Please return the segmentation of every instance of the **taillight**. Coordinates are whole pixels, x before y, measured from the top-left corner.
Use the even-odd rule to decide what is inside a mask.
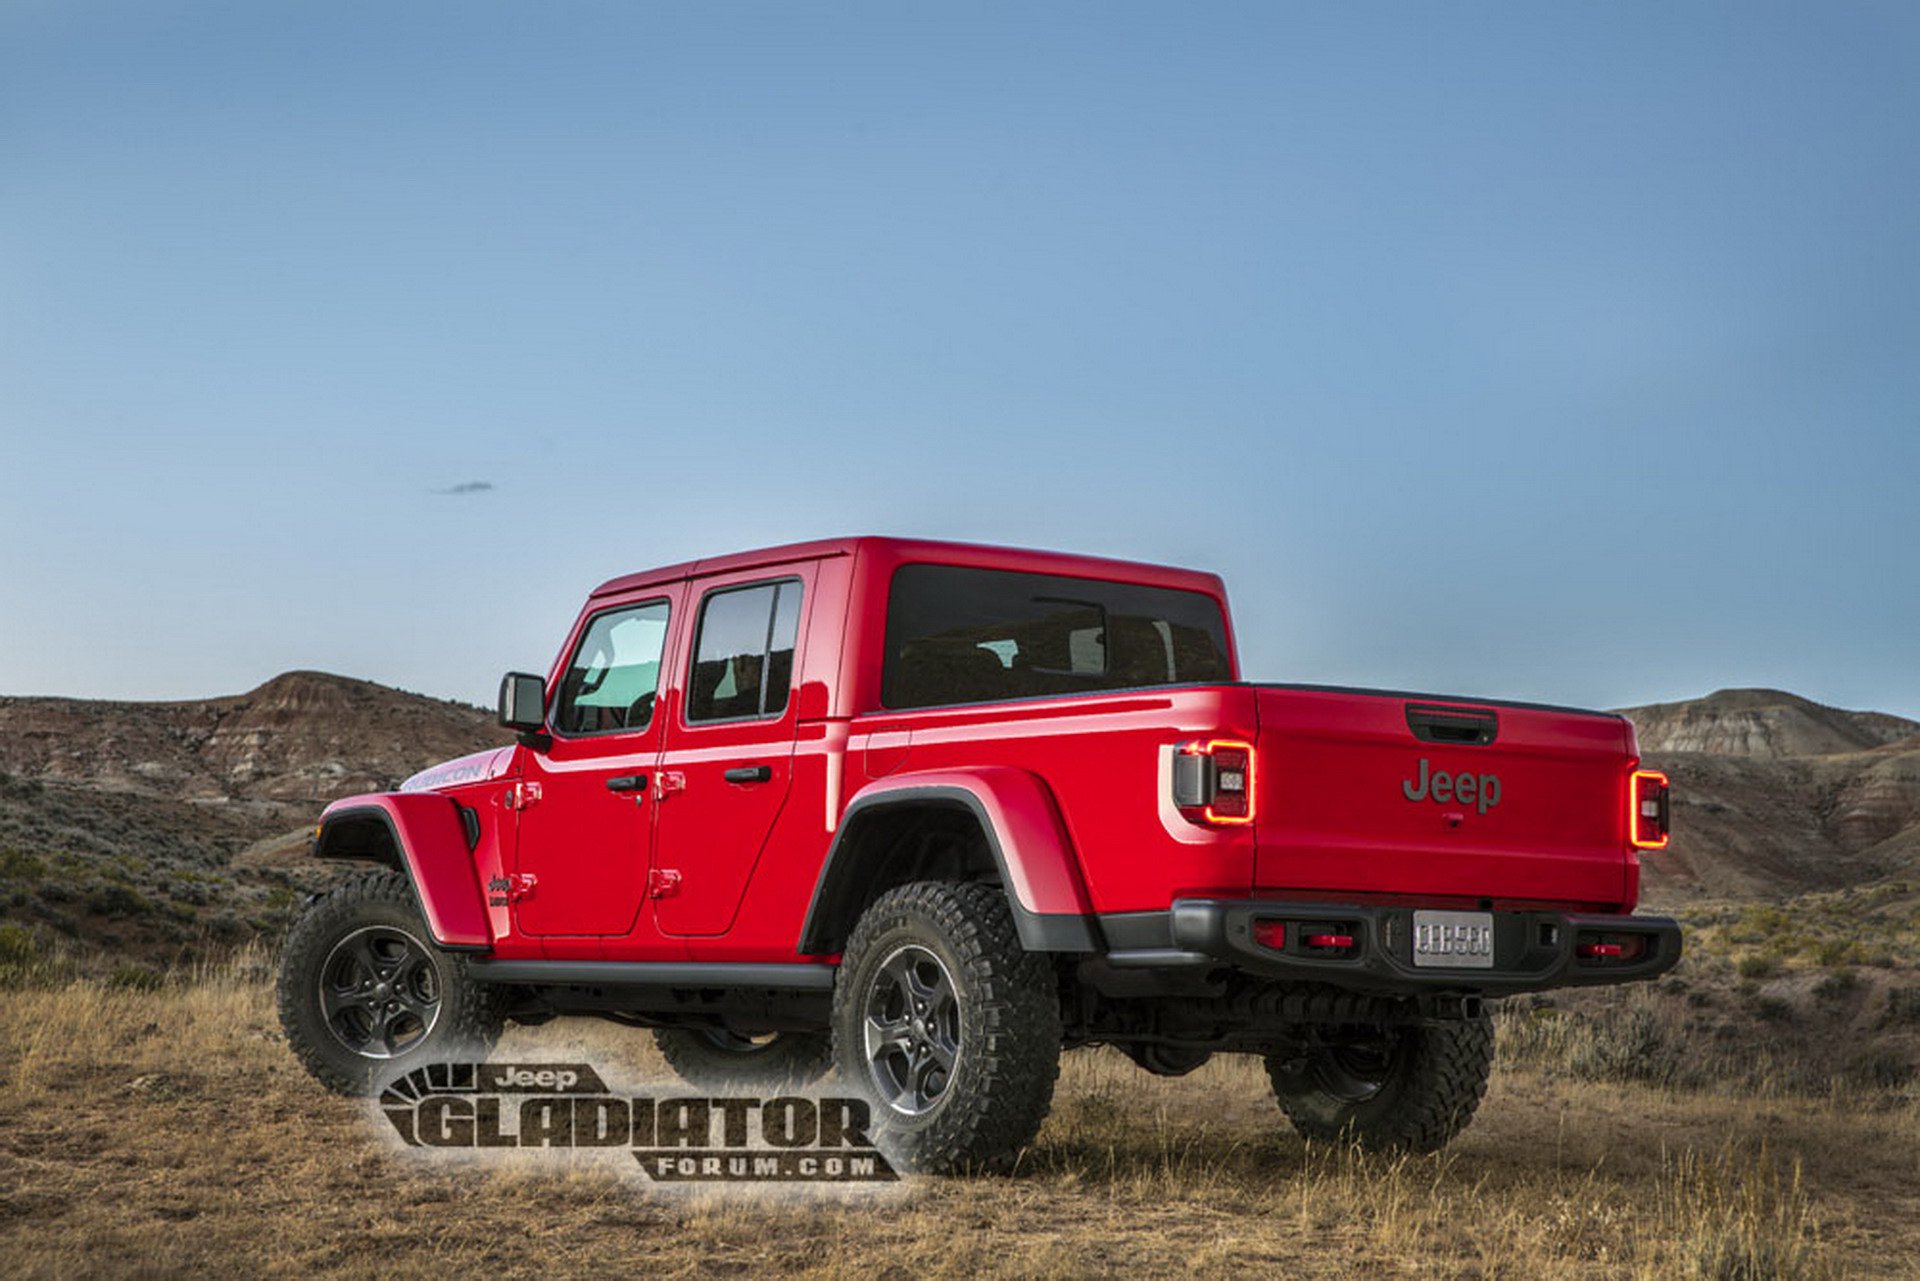
[[[1670,820],[1670,788],[1667,776],[1655,770],[1636,770],[1630,775],[1629,794],[1629,834],[1632,846],[1639,849],[1662,849],[1668,844]]]
[[[1231,825],[1252,823],[1254,816],[1254,753],[1251,744],[1232,740],[1212,740],[1181,743],[1174,753],[1172,785],[1174,803],[1191,820],[1202,823]]]
[[[1601,964],[1636,962],[1647,956],[1651,946],[1651,938],[1642,934],[1626,932],[1603,932],[1581,931],[1576,935],[1575,954],[1582,960]]]

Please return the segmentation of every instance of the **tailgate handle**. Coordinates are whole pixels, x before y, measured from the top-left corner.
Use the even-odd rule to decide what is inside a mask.
[[[1408,704],[1406,708],[1406,716],[1409,727],[1416,738],[1426,742],[1454,745],[1490,745],[1497,736],[1498,720],[1495,712]]]

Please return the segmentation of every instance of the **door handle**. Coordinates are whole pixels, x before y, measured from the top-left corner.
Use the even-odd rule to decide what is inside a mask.
[[[643,792],[648,785],[649,779],[646,774],[634,774],[630,775],[609,777],[605,781],[606,789],[615,792]]]
[[[723,772],[723,779],[730,783],[757,783],[770,781],[772,774],[771,767],[763,765],[731,767]]]

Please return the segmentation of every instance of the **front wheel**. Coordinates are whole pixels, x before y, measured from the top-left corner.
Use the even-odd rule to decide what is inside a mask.
[[[393,1077],[425,1062],[483,1058],[498,1036],[503,1022],[496,991],[470,977],[465,958],[434,946],[415,905],[410,885],[398,872],[376,871],[355,875],[316,900],[294,924],[285,943],[277,985],[279,1015],[290,1046],[315,1078],[338,1093],[369,1094]]]
[[[873,1105],[874,1137],[889,1157],[915,1172],[949,1173],[997,1166],[1033,1139],[1049,1109],[1058,1069],[1062,1037],[1057,988],[1048,959],[1022,949],[1001,887],[975,883],[918,882],[887,891],[864,913],[846,946],[836,982],[833,1013],[834,1054],[841,1080],[863,1093]]]
[[[1369,1150],[1425,1153],[1440,1149],[1467,1126],[1486,1090],[1494,1052],[1494,1034],[1490,1019],[1482,1018],[1447,1023],[1382,1027],[1335,1039],[1322,1039],[1299,1049],[1267,1056],[1267,1068],[1278,1103],[1296,1130],[1309,1140],[1352,1143]]]

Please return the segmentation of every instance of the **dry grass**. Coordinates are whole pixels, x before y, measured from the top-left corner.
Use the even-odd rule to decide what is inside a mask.
[[[1617,989],[1572,990],[1504,1002],[1501,1012],[1500,1056],[1506,1066],[1587,1081],[1740,1093],[1750,1097],[1821,1096],[1850,1101],[1866,1096],[1920,1098],[1920,978],[1915,972],[1920,916],[1910,884],[1890,881],[1873,887],[1803,897],[1781,904],[1693,904],[1680,913],[1686,932],[1686,953],[1673,973],[1656,983]]]
[[[1503,1065],[1475,1127],[1440,1157],[1381,1160],[1304,1145],[1281,1124],[1253,1060],[1223,1059],[1182,1080],[1151,1079],[1112,1053],[1069,1055],[1053,1118],[1012,1176],[839,1193],[666,1189],[642,1182],[617,1158],[527,1153],[495,1165],[460,1164],[395,1148],[362,1106],[326,1095],[305,1077],[281,1044],[259,958],[155,991],[88,983],[0,993],[0,1272],[13,1276],[484,1271],[511,1274],[641,1271],[669,1275],[764,1272],[917,1276],[1250,1273],[1548,1277],[1593,1275],[1732,1278],[1910,1274],[1920,1241],[1920,1110],[1890,1093],[1867,1109],[1830,1098],[1753,1097],[1584,1080],[1526,1065]],[[575,1022],[512,1032],[503,1057],[583,1057],[626,1078],[666,1079],[642,1033]]]

